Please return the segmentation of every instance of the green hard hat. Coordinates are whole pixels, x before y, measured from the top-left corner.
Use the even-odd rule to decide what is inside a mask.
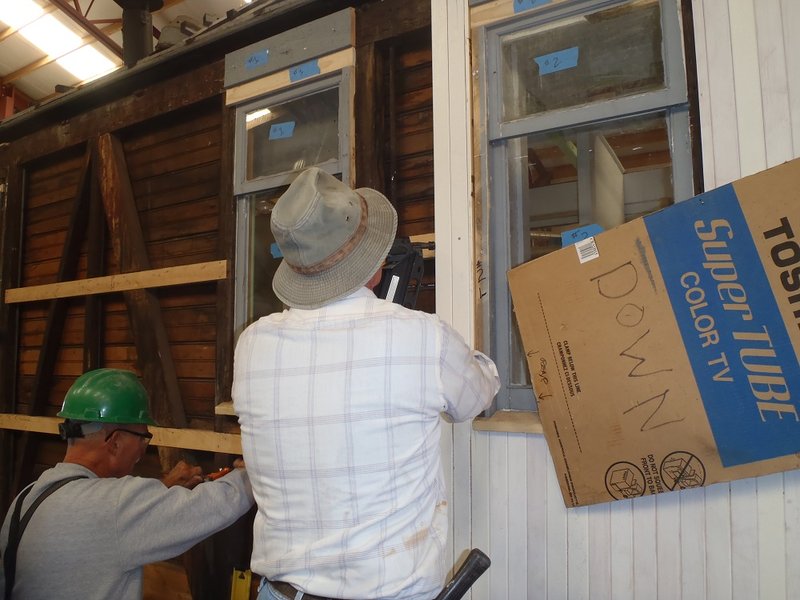
[[[140,424],[155,425],[149,414],[147,392],[133,372],[119,369],[104,368],[87,372],[77,379],[66,393],[61,411],[56,415],[63,418],[82,421],[127,424]]]

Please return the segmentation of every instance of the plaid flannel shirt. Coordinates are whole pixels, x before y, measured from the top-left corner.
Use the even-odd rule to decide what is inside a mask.
[[[243,452],[258,505],[251,570],[270,579],[288,582],[310,594],[343,598],[430,599],[440,591],[449,566],[445,561],[447,507],[440,455],[441,411],[458,421],[469,420],[487,407],[500,386],[495,364],[482,353],[470,350],[459,335],[437,317],[376,298],[370,290],[362,288],[348,297],[316,310],[291,309],[259,319],[241,334],[235,351],[233,401],[241,426]]]

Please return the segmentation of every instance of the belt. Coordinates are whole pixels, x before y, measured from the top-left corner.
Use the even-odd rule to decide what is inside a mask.
[[[269,584],[276,590],[288,598],[294,599],[299,590],[289,583],[280,581],[272,581],[268,580]],[[317,596],[309,593],[303,593],[302,600],[338,600],[333,598]]]

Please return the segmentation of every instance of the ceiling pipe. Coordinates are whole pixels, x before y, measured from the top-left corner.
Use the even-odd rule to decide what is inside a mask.
[[[152,13],[162,8],[164,4],[163,0],[113,0],[123,9],[122,18],[123,44],[123,61],[126,67],[132,67],[141,59],[153,53],[153,38]]]

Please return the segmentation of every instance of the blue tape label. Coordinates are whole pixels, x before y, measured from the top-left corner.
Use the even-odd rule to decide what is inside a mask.
[[[286,122],[271,124],[268,139],[272,140],[292,138],[295,126],[295,121],[288,121]]]
[[[596,235],[603,231],[602,227],[596,224],[590,224],[585,226],[561,232],[562,247],[566,247]]]
[[[267,64],[268,60],[268,50],[264,49],[253,53],[254,54],[249,55],[245,61],[245,68],[249,70],[250,69],[256,68]]]
[[[282,258],[283,256],[281,251],[277,243],[273,242],[270,246],[270,252],[272,257],[277,259],[278,258]]]
[[[754,234],[772,244],[783,221],[779,215],[775,218],[775,230],[750,233],[733,186],[728,185],[649,216],[644,219],[701,396],[722,463],[726,468],[800,452],[800,401],[800,366],[753,239]]]
[[[579,55],[579,47],[575,46],[570,48],[533,58],[538,66],[540,75],[545,75],[573,68],[578,65]]]
[[[289,69],[290,81],[293,82],[298,81],[321,73],[318,61],[319,60],[315,59],[293,67]]]
[[[514,12],[517,13],[526,11],[541,5],[548,4],[551,0],[514,0]]]

